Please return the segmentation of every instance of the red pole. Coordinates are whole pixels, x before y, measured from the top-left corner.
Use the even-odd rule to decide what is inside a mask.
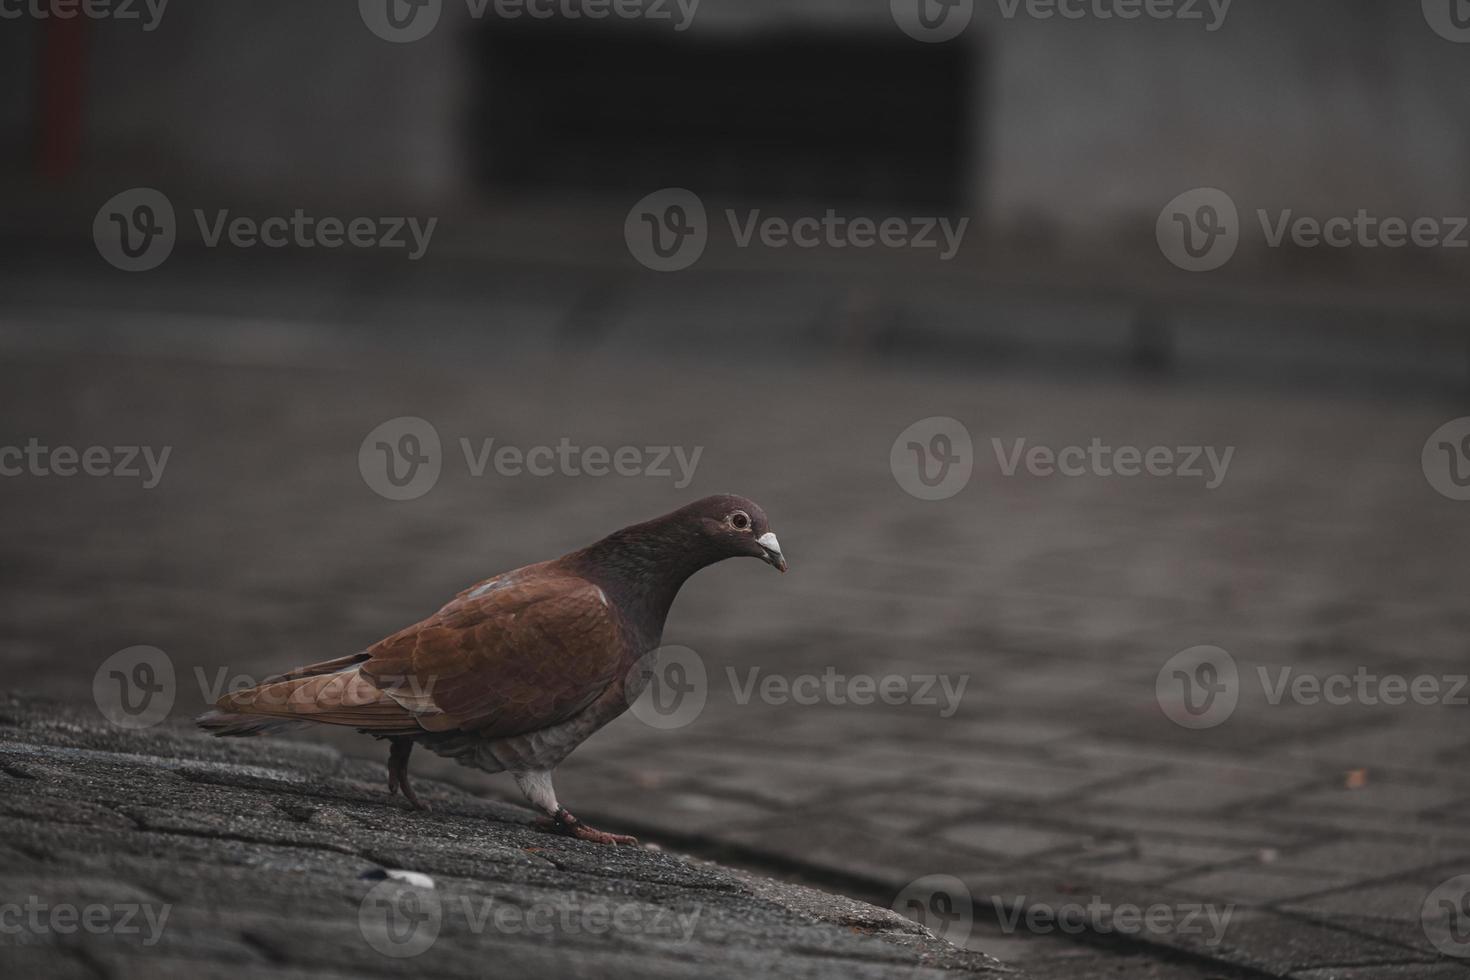
[[[83,125],[84,73],[88,18],[78,16],[69,18],[49,17],[43,23],[42,51],[39,61],[37,111],[38,134],[36,168],[39,175],[48,182],[63,182],[76,171],[79,162]]]

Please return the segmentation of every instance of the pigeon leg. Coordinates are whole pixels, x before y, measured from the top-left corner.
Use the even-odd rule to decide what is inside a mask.
[[[414,742],[409,738],[391,738],[390,743],[390,751],[388,763],[388,786],[390,796],[395,795],[401,789],[405,798],[414,809],[428,812],[429,806],[421,802],[412,788],[408,778],[408,763]]]
[[[557,802],[552,784],[550,770],[535,770],[513,773],[518,786],[531,803],[547,815],[535,821],[537,828],[597,844],[637,846],[639,842],[635,837],[604,832],[582,822]]]

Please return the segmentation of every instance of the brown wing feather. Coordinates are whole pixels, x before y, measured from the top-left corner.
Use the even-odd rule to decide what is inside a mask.
[[[429,619],[384,640],[368,650],[369,659],[359,668],[394,700],[412,711],[427,731],[465,730],[489,737],[510,736],[544,728],[574,716],[603,692],[625,669],[618,621],[600,589],[585,580],[535,565],[467,590]]]

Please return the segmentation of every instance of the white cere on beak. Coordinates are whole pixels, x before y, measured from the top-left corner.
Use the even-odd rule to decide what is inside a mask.
[[[784,573],[788,567],[775,533],[768,532],[758,537],[757,542],[763,549],[765,553],[765,560],[779,571]]]

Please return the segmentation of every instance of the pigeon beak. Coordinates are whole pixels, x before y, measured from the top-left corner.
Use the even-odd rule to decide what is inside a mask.
[[[758,537],[757,542],[764,551],[762,558],[782,573],[787,571],[788,565],[782,553],[779,542],[775,534],[770,531]]]

